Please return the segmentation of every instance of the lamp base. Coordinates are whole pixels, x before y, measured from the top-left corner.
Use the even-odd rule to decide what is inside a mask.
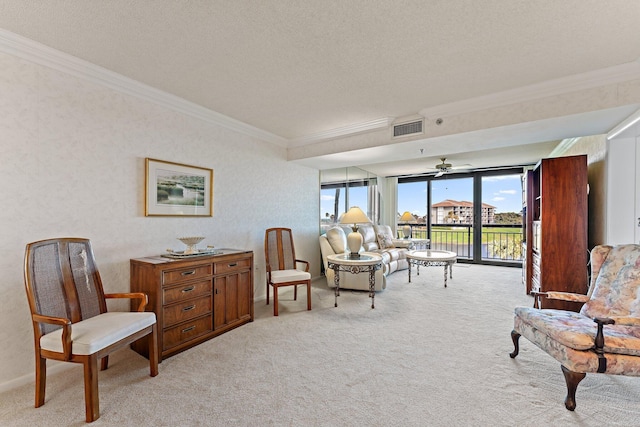
[[[411,228],[409,225],[405,225],[403,228],[403,230],[404,238],[406,239],[410,238],[411,232]]]
[[[355,230],[348,234],[347,239],[347,246],[349,249],[351,258],[359,258],[359,253],[362,246],[363,239],[362,235]]]

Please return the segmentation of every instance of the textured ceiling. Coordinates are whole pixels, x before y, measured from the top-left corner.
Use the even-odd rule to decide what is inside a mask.
[[[640,58],[640,1],[634,0],[395,0],[199,0],[103,0],[1,0],[0,5],[0,27],[167,92],[291,141],[359,123],[414,114],[424,109],[636,61]]]

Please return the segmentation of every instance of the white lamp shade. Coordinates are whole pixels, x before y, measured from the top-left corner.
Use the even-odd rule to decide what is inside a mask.
[[[366,215],[359,207],[355,206],[349,209],[340,219],[340,223],[345,224],[351,224],[355,225],[361,223],[371,223],[370,219]]]
[[[415,220],[414,216],[409,212],[407,211],[405,211],[400,218],[400,222],[406,223],[409,222],[414,222]]]

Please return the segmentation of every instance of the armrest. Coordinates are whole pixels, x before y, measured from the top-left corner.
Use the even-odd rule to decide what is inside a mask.
[[[305,264],[305,270],[303,271],[308,272],[309,270],[309,262],[302,260],[296,259],[295,261],[296,263],[300,263]]]
[[[395,247],[400,248],[404,248],[409,249],[413,246],[413,242],[411,240],[407,239],[392,239],[392,241]]]
[[[136,311],[139,312],[143,312],[148,302],[148,298],[146,294],[141,292],[139,293],[118,293],[104,294],[105,298],[115,299],[116,298],[140,299],[142,299]]]
[[[66,361],[70,360],[71,356],[71,330],[72,324],[69,319],[50,316],[41,315],[37,314],[32,314],[32,319],[39,323],[45,323],[57,325],[62,326],[62,344],[63,348],[64,360]]]
[[[579,302],[585,303],[585,302],[589,301],[590,297],[586,295],[573,293],[553,291],[547,291],[545,296],[549,299],[560,300],[564,301]]]
[[[615,322],[616,325],[627,326],[640,326],[640,318],[634,317],[620,317],[612,316],[608,319],[610,319]]]

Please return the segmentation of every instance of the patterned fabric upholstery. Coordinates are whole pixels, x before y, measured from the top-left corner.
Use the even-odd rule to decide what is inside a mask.
[[[581,309],[581,314],[590,318],[615,316],[624,317],[640,317],[640,245],[624,245],[612,248],[603,262],[595,283],[595,288],[592,293],[591,298]]]
[[[386,225],[379,225],[375,227],[377,234],[378,242],[380,249],[393,248],[395,247],[393,233],[390,226]]]
[[[556,359],[565,367],[575,372],[598,372],[598,358],[594,350],[597,327],[594,318],[612,318],[616,324],[603,326],[604,340],[604,351],[607,362],[605,373],[640,376],[640,314],[640,245],[629,244],[614,247],[608,246],[598,246],[591,252],[592,281],[589,291],[590,297],[578,313],[560,310],[519,307],[515,308],[514,332],[524,336]],[[561,296],[561,292],[552,292],[547,297]],[[572,294],[567,300],[580,299]]]

